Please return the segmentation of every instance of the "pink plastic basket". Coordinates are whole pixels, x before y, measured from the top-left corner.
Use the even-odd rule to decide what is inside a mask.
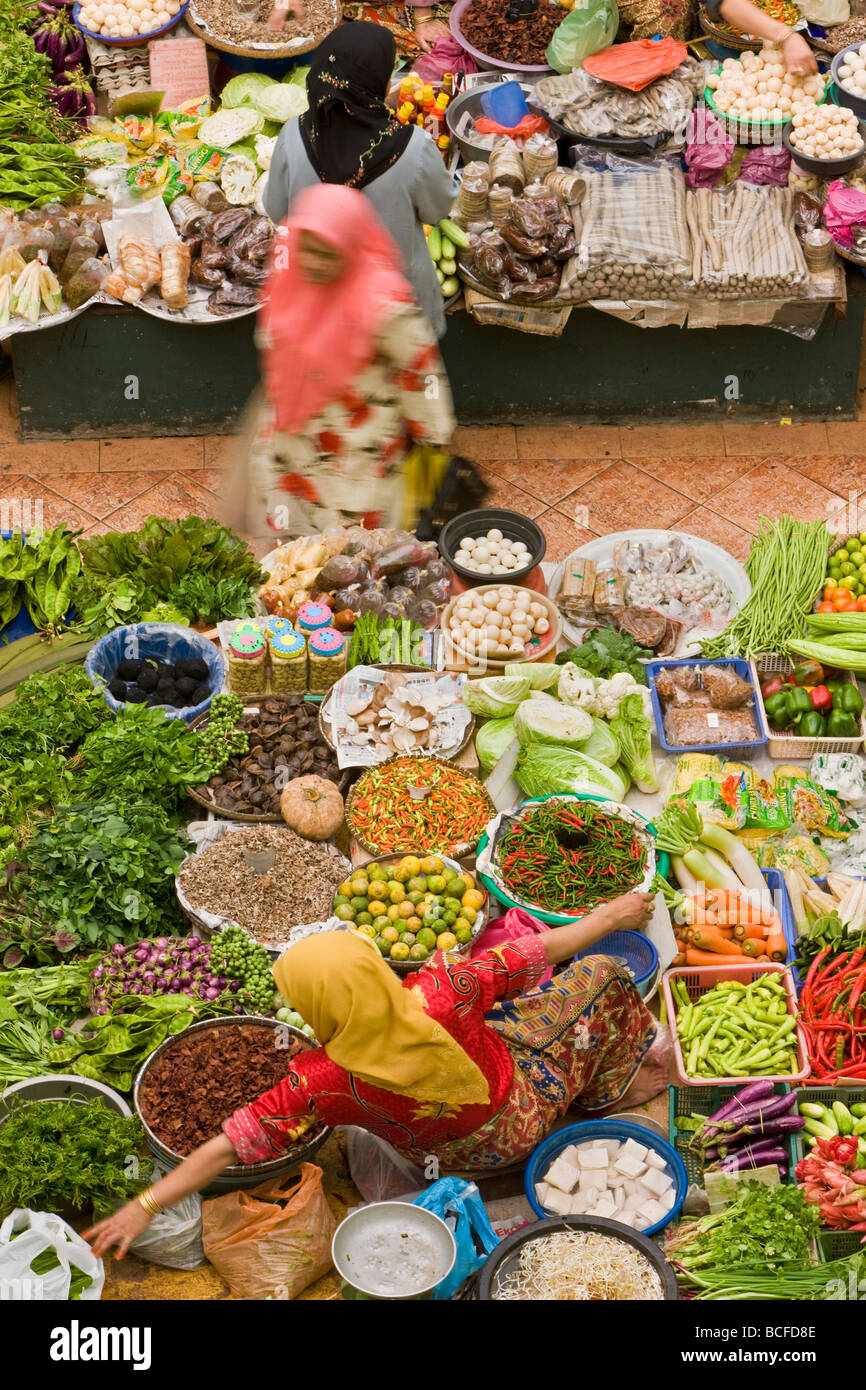
[[[748,985],[762,974],[775,973],[782,974],[788,1003],[788,1012],[796,1018],[798,1014],[795,986],[790,970],[777,963],[737,964],[714,967],[679,967],[669,970],[664,977],[662,984],[669,1026],[673,1037],[676,1071],[682,1085],[690,1086],[737,1085],[756,1078],[747,1076],[693,1077],[686,1072],[683,1051],[677,1031],[676,1018],[677,1007],[671,986],[674,979],[683,979],[689,998],[694,1001],[709,991],[720,981],[738,980]],[[793,1083],[805,1080],[811,1070],[804,1034],[798,1025],[796,1031],[798,1067],[797,1072],[760,1078],[768,1081]]]

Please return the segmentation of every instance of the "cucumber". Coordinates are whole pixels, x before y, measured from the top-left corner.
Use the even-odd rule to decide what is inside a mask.
[[[442,270],[437,266],[436,269],[436,275],[440,286],[444,284],[446,278]]]
[[[443,235],[441,239],[441,252],[439,260],[451,260],[456,259],[456,249],[452,240]]]
[[[460,282],[456,275],[443,280],[441,285],[443,297],[447,299],[458,293],[460,286]]]
[[[455,259],[440,259],[439,264],[439,268],[447,278],[455,275],[457,267]]]
[[[427,245],[429,253],[434,264],[440,260],[442,253],[441,246],[442,240],[441,235],[437,227],[433,227],[430,232],[427,238]]]
[[[441,220],[438,226],[440,233],[448,238],[458,248],[465,249],[469,247],[470,241],[468,234],[450,219],[446,218]]]

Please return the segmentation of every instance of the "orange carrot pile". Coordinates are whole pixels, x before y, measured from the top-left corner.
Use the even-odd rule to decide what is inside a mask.
[[[678,953],[674,965],[719,965],[723,960],[748,962],[785,961],[788,948],[779,916],[752,893],[728,888],[715,888],[683,899],[675,914],[675,931]]]

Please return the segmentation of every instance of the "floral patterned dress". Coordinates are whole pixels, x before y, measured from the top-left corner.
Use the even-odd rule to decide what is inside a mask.
[[[411,303],[396,304],[377,337],[375,357],[341,396],[329,404],[295,435],[277,432],[269,405],[263,406],[250,456],[251,511],[266,515],[269,529],[282,537],[321,533],[332,526],[363,521],[367,526],[398,525],[402,490],[402,464],[412,445],[445,446],[455,428],[450,389],[435,337],[422,313]]]
[[[448,1169],[491,1169],[526,1157],[577,1097],[586,1109],[603,1109],[623,1096],[655,1035],[655,1023],[626,974],[606,956],[591,956],[570,965],[541,989],[537,985],[548,964],[540,937],[531,935],[484,952],[473,960],[450,964],[440,955],[404,982],[419,1002],[459,1043],[484,1074],[489,1086],[490,1103],[459,1106],[419,1101],[365,1083],[332,1062],[322,1047],[295,1059],[285,1079],[251,1105],[237,1111],[222,1125],[244,1165],[276,1157],[315,1123],[362,1126],[421,1164],[432,1154]]]

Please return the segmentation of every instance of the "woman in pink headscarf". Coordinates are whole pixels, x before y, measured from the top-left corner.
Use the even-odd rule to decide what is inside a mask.
[[[441,447],[449,440],[454,424],[449,387],[433,333],[415,302],[396,246],[367,198],[355,188],[322,183],[302,191],[278,232],[260,322],[265,394],[250,459],[249,478],[253,507],[266,516],[268,528],[282,536],[314,534],[334,525],[362,521],[369,526],[396,524],[400,517],[402,461],[414,443]]]

